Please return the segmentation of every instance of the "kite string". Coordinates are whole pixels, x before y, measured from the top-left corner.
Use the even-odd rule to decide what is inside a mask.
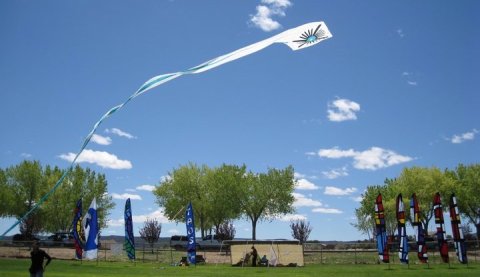
[[[70,166],[56,183],[50,191],[45,194],[35,206],[34,206],[5,232],[0,236],[0,240],[10,231],[35,210],[60,186],[65,178],[71,171],[76,161],[79,157],[90,141],[93,135],[103,121],[122,108],[133,99],[141,95],[149,90],[183,75],[200,73],[259,51],[277,42],[288,44],[289,37],[293,31],[309,24],[304,25],[293,29],[292,28],[274,36],[258,42],[249,45],[224,55],[217,57],[185,71],[160,75],[153,77],[146,82],[124,102],[108,110],[94,125],[92,129],[85,139],[79,151],[71,162]]]
[[[216,58],[201,64],[185,71],[160,75],[153,77],[146,82],[124,102],[109,109],[94,125],[92,129],[86,137],[80,149],[72,161],[68,169],[63,174],[50,191],[49,191],[28,211],[1,235],[0,236],[0,240],[4,238],[4,236],[24,220],[34,211],[49,198],[52,193],[60,186],[71,171],[75,163],[88,144],[102,122],[112,115],[114,113],[121,109],[133,99],[154,88],[162,84],[186,74],[193,74],[202,72],[214,68],[216,63],[224,61],[223,63],[228,62],[223,60],[230,58],[231,54],[238,53],[238,51],[248,48],[248,46],[233,52]],[[251,54],[249,52],[245,55]]]

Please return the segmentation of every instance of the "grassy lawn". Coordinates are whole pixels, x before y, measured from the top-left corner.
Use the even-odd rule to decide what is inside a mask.
[[[283,267],[273,268],[232,267],[228,265],[200,265],[196,267],[174,267],[166,264],[150,263],[104,262],[83,262],[59,260],[53,260],[45,272],[45,277],[66,277],[73,276],[78,277],[113,276],[117,277],[148,276],[226,276],[230,277],[251,276],[270,276],[274,277],[291,276],[346,276],[350,277],[365,276],[436,276],[480,276],[480,264],[476,263],[467,266],[453,263],[449,268],[448,264],[439,264],[431,265],[429,269],[424,265],[413,265],[409,267],[398,265],[391,265],[389,270],[388,265],[318,265],[308,265],[304,267],[292,268]],[[19,276],[28,276],[28,268],[30,263],[29,259],[0,259],[0,276],[14,277]]]

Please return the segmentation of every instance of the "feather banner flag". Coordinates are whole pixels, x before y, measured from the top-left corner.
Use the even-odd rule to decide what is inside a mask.
[[[448,248],[444,224],[444,220],[443,211],[442,207],[440,194],[437,192],[434,197],[433,206],[434,213],[436,226],[436,232],[439,249],[441,257],[444,263],[449,263]]]
[[[129,259],[131,260],[135,260],[135,247],[133,229],[132,217],[131,202],[129,197],[126,201],[124,213],[125,227],[125,240],[124,244],[125,250]]]
[[[468,263],[464,236],[463,231],[461,228],[461,223],[460,214],[458,208],[456,197],[454,193],[452,193],[449,204],[451,223],[452,230],[456,254],[460,263],[464,264]]]
[[[378,194],[375,204],[375,213],[374,218],[375,216],[376,233],[377,247],[379,256],[379,260],[385,263],[389,263],[388,243],[387,242],[386,226],[383,203],[382,200],[382,195]]]
[[[406,222],[405,211],[402,194],[397,195],[396,204],[396,209],[397,225],[398,233],[399,249],[399,253],[398,251],[400,262],[404,264],[408,264],[409,263],[408,256],[408,239],[406,233]]]
[[[82,259],[83,249],[83,245],[82,236],[83,232],[82,225],[82,199],[79,199],[74,210],[74,218],[72,224],[72,231],[74,239],[75,253],[75,258],[78,259]]]
[[[196,264],[196,245],[195,230],[194,219],[193,208],[191,203],[190,202],[186,210],[186,220],[187,238],[188,242],[187,243],[187,257],[188,263],[192,264]]]
[[[22,217],[1,235],[0,238],[4,236],[36,209],[61,185],[64,179],[70,172],[73,166],[88,144],[96,131],[103,121],[122,108],[133,99],[154,88],[162,84],[184,75],[201,73],[227,63],[244,57],[259,51],[276,43],[281,43],[286,45],[295,51],[309,47],[332,37],[332,35],[325,23],[321,21],[308,23],[285,31],[274,36],[239,49],[232,52],[215,58],[186,70],[173,73],[169,73],[156,76],[150,79],[140,86],[140,88],[131,95],[122,103],[111,108],[94,124],[92,129],[85,138],[78,152],[73,159],[70,166],[52,188],[41,198],[37,204],[33,207]]]
[[[412,225],[414,229],[415,233],[416,241],[418,249],[417,254],[419,260],[423,263],[427,263],[428,261],[427,246],[425,240],[425,231],[422,224],[421,219],[421,214],[417,198],[414,192],[410,201],[410,213]]]
[[[82,221],[85,237],[85,246],[84,259],[96,259],[98,251],[98,233],[99,229],[98,226],[98,222],[96,202],[96,197],[92,201],[87,213],[84,217]]]

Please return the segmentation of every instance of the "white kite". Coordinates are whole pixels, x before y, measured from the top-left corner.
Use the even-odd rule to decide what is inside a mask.
[[[5,232],[3,233],[1,237],[5,235],[28,216],[32,212],[37,208],[53,193],[73,167],[74,164],[89,142],[97,129],[103,121],[124,106],[134,98],[162,84],[186,74],[197,74],[212,69],[221,65],[249,55],[261,50],[275,43],[284,43],[294,51],[306,48],[314,45],[333,36],[332,35],[323,21],[308,23],[288,30],[269,38],[242,48],[227,54],[218,57],[184,71],[159,75],[152,78],[146,82],[124,102],[108,110],[94,125],[92,129],[85,139],[79,151],[73,159],[69,168],[62,176],[48,193],[42,197],[38,203],[19,220]]]

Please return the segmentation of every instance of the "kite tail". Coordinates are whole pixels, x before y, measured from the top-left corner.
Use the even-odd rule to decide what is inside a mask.
[[[185,71],[164,74],[153,77],[146,82],[124,102],[108,110],[94,125],[92,129],[85,139],[80,149],[72,161],[68,169],[57,182],[51,190],[41,198],[39,202],[33,207],[20,219],[5,232],[0,236],[0,240],[10,231],[35,210],[61,185],[65,177],[69,174],[72,169],[74,164],[77,160],[90,141],[93,135],[96,131],[103,121],[122,108],[133,99],[154,88],[162,84],[186,74],[195,74],[203,72],[259,51],[275,43],[282,43],[287,45],[293,50],[297,50],[312,46],[322,41],[332,37],[332,36],[324,22],[311,22],[285,31],[272,37],[266,39],[239,49],[227,54],[217,57]]]

